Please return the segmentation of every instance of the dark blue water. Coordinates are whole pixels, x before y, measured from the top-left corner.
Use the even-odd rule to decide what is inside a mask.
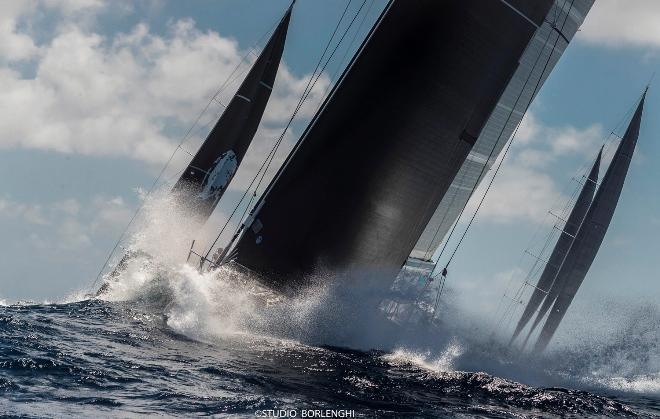
[[[177,312],[170,301],[165,308],[141,302],[114,302],[86,300],[65,304],[0,306],[0,410],[5,414],[40,417],[61,417],[65,415],[105,417],[160,414],[168,416],[227,415],[251,417],[265,409],[352,409],[358,417],[660,417],[660,402],[655,395],[632,391],[532,387],[481,372],[462,372],[448,365],[459,350],[451,347],[434,359],[406,351],[352,350],[272,336],[257,332],[226,331],[212,334],[200,310],[206,313],[203,300],[200,305],[184,312]],[[190,330],[207,330],[197,335]],[[197,299],[194,292],[187,290],[191,297]]]

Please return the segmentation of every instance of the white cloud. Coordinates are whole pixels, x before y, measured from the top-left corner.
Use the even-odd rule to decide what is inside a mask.
[[[57,245],[60,250],[76,250],[88,247],[92,242],[91,238],[87,235],[87,227],[75,219],[71,218],[67,218],[57,226],[57,234],[58,240]]]
[[[588,155],[607,137],[601,124],[595,123],[583,128],[574,127],[570,125],[556,126],[550,126],[540,121],[533,111],[528,111],[523,119],[520,127],[515,138],[515,148],[519,151],[542,151],[548,159],[553,159],[559,156],[573,154]]]
[[[515,295],[516,289],[519,285],[520,278],[524,278],[525,272],[518,267],[494,273],[489,273],[486,277],[457,274],[461,276],[452,280],[447,286],[455,296],[458,305],[462,311],[472,314],[478,314],[488,317],[488,324],[501,321],[500,317],[494,318],[495,313],[501,316],[503,312],[501,304],[508,306],[510,302],[509,298]],[[507,297],[503,297],[503,292],[506,292]],[[474,304],[474,301],[479,301],[479,304]]]
[[[87,21],[93,20],[96,13],[106,5],[102,0],[22,0],[18,1],[0,1],[0,62],[17,62],[32,59],[39,55],[42,51],[33,38],[30,31],[41,25],[35,18],[54,14],[69,19],[74,19],[80,25]],[[129,4],[124,0],[114,2],[113,9],[121,9],[123,4]]]
[[[535,139],[542,127],[540,123],[533,112],[529,111],[524,114],[524,115],[520,125],[516,133],[516,142],[519,144],[527,144]]]
[[[660,48],[660,2],[656,0],[597,0],[588,15],[581,29],[580,39],[589,43],[617,47],[634,46]]]
[[[127,157],[158,166],[169,157],[182,132],[192,124],[201,109],[233,71],[239,66],[229,85],[219,97],[219,102],[227,104],[257,55],[242,50],[234,39],[222,37],[214,31],[201,32],[190,18],[170,22],[165,33],[154,34],[146,24],[137,24],[125,33],[101,34],[96,32],[94,23],[101,13],[116,12],[116,5],[97,0],[55,0],[49,2],[29,1],[2,15],[14,46],[22,42],[21,55],[0,46],[0,85],[4,86],[0,100],[0,112],[12,118],[0,118],[0,148],[25,148],[86,155]],[[44,226],[29,239],[33,247],[68,253],[88,248],[99,239],[114,238],[126,225],[134,213],[121,198],[95,197],[84,203],[71,199],[34,206],[7,201],[0,201],[0,216],[20,217],[23,221]],[[279,136],[309,82],[311,75],[296,76],[283,61],[260,128],[231,187],[234,192],[246,187]],[[184,146],[187,151],[194,152],[224,109],[214,101]],[[298,115],[302,120],[311,117],[331,83],[325,73],[318,81]],[[260,190],[265,186],[292,146],[295,138],[290,127]],[[31,32],[45,13],[52,13],[57,24],[51,34]],[[191,157],[180,152],[165,178],[172,178]],[[21,72],[24,67],[12,64],[22,60],[30,60],[27,72]],[[227,208],[236,204],[230,200],[224,203]]]
[[[519,164],[510,164],[506,163],[501,170],[479,213],[479,219],[494,222],[513,222],[520,223],[526,221],[531,221],[537,223],[547,222],[547,212],[552,209],[561,193],[552,177],[545,173]],[[486,184],[482,183],[468,204],[467,213],[473,214],[479,201],[483,195]]]
[[[0,198],[0,217],[15,219],[21,219],[29,224],[40,225],[45,225],[49,223],[43,215],[41,206],[33,204],[27,204],[16,202],[8,198]]]
[[[30,36],[23,34],[17,32],[18,21],[18,17],[33,9],[33,5],[29,2],[8,1],[4,1],[0,3],[0,58],[9,61],[15,61],[28,59],[37,54],[38,48],[34,43]]]
[[[37,12],[33,2],[9,11],[6,18],[0,18],[0,84],[4,87],[0,99],[0,112],[13,118],[0,118],[0,148],[27,148],[88,155],[122,156],[157,164],[165,162],[179,140],[172,127],[181,131],[190,126],[204,104],[241,61],[245,53],[233,39],[225,38],[212,31],[201,32],[190,18],[172,22],[164,35],[153,34],[145,24],[138,24],[130,32],[106,36],[93,32],[77,18],[82,13],[93,14],[102,9],[100,1],[70,1],[37,4],[55,8],[63,17],[51,39],[40,46],[16,24],[22,19],[27,19]],[[309,77],[294,77],[283,62],[264,121],[271,126],[282,125],[288,118]],[[327,77],[323,77],[300,115],[309,116],[329,83]],[[8,62],[29,58],[34,60],[35,73],[28,76],[16,70]],[[233,82],[220,99],[225,103],[244,75],[250,63],[244,63]],[[222,109],[213,106],[203,121],[213,121]]]
[[[104,6],[104,2],[101,0],[47,0],[40,3],[41,6],[58,9],[62,13],[66,15],[73,15],[83,11],[87,11],[99,9]],[[117,3],[123,3],[122,1]]]
[[[68,215],[73,216],[77,215],[80,211],[80,205],[78,201],[74,199],[67,199],[53,204],[53,209],[61,211]]]
[[[7,197],[0,199],[0,220],[4,219],[9,221],[20,220],[30,225],[33,230],[26,239],[36,249],[46,249],[69,252],[88,249],[94,239],[113,237],[125,227],[132,215],[134,210],[127,205],[121,197],[96,196],[83,204],[76,199],[71,198],[38,205],[19,202]]]
[[[569,198],[564,195],[559,185],[564,185],[571,181],[571,176],[562,171],[556,179],[557,166],[564,160],[569,159],[585,162],[580,170],[587,170],[606,136],[600,124],[593,124],[584,128],[569,126],[554,127],[546,125],[530,110],[524,119],[514,143],[494,182],[492,187],[479,212],[479,219],[498,223],[530,221],[536,223],[556,222],[554,218],[548,216],[548,211],[557,209],[558,203],[566,203]],[[482,197],[490,177],[486,177],[468,204],[467,213],[472,215]],[[500,163],[501,155],[494,167]]]
[[[549,136],[555,137],[551,144],[552,150],[555,155],[580,154],[581,155],[590,154],[605,140],[606,136],[602,128],[599,124],[594,124],[584,129],[580,129],[568,126],[549,130]]]
[[[115,234],[125,228],[134,213],[135,209],[128,207],[121,197],[102,197],[101,196],[93,198],[92,210],[96,214],[89,225],[92,231],[97,232],[108,232]]]

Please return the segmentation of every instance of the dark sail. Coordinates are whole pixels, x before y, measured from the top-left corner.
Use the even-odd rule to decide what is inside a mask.
[[[283,285],[313,272],[362,272],[386,285],[391,284],[465,159],[511,77],[526,46],[550,9],[553,1],[397,0],[389,3],[369,35],[291,154],[262,197],[228,259],[267,277],[272,286]]]
[[[544,350],[553,336],[584,279],[601,245],[610,223],[620,196],[638,138],[646,90],[617,149],[587,214],[577,235],[566,259],[560,270],[558,277],[563,285],[554,303],[537,341],[534,350],[539,353]]]
[[[567,48],[593,5],[594,0],[555,0],[544,21],[536,31],[521,57],[519,66],[490,116],[474,146],[430,220],[410,256],[415,259],[431,260],[462,212],[470,198],[498,158],[517,127],[535,96],[540,90]]]
[[[173,187],[171,192],[190,216],[203,223],[211,214],[239,166],[256,132],[269,99],[282,55],[293,5],[292,3],[234,96],[192,160]],[[110,278],[116,278],[134,256],[144,254],[138,250],[125,253],[120,261],[110,274]],[[95,294],[100,295],[108,289],[109,282],[105,281]]]
[[[541,275],[520,319],[517,324],[511,340],[513,342],[532,317],[545,298],[549,300],[557,297],[553,293],[556,276],[569,250],[575,236],[591,204],[596,187],[602,154],[602,147],[595,161],[570,214]],[[535,327],[535,323],[531,330]]]
[[[220,118],[172,190],[186,209],[190,209],[193,215],[204,221],[209,217],[238,168],[256,132],[269,99],[282,55],[292,8],[290,7],[275,30],[270,39]]]

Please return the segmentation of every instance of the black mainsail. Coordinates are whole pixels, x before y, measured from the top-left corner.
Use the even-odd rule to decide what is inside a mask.
[[[289,23],[292,11],[293,3],[286,12],[269,40],[225,110],[175,185],[172,190],[182,204],[196,217],[202,222],[208,218],[225,191],[247,151],[257,130],[270,96],[283,52]]]
[[[527,109],[561,58],[592,7],[594,0],[556,0],[521,57],[519,66],[485,125],[479,137],[425,229],[410,256],[413,266],[421,261],[434,259],[441,245],[466,206],[468,201],[495,162],[521,121]]]
[[[568,252],[590,206],[595,193],[602,154],[602,147],[588,175],[562,230],[550,256],[516,327],[511,339],[511,344],[527,324],[544,300],[553,302],[556,297],[555,280],[562,264],[567,256]],[[536,328],[536,321],[530,330]]]
[[[391,0],[354,58],[251,214],[237,243],[226,259],[266,277],[272,286],[283,286],[314,272],[360,272],[389,286],[408,256],[465,159],[518,65],[520,57],[552,5],[552,0],[533,1],[429,0]]]
[[[571,248],[558,274],[558,283],[561,288],[538,338],[534,348],[534,352],[541,352],[547,347],[583,281],[602,243],[616,208],[636,145],[639,133],[644,102],[646,94],[646,89],[619,145],[590,207],[578,232]]]

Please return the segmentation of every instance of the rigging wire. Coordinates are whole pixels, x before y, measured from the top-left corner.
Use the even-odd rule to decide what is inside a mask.
[[[338,64],[329,80],[332,80],[336,78],[342,68],[345,68],[346,62],[349,57],[348,55],[356,41],[359,34],[376,0],[371,0],[366,10],[364,15],[356,29],[356,30],[342,57],[342,59],[338,61]],[[321,107],[324,101],[319,101],[314,113],[316,114]],[[326,97],[331,87],[329,84],[323,94],[323,97]]]
[[[352,26],[367,0],[363,1],[360,7],[348,25],[341,37],[323,65],[321,65],[347,13],[353,0],[349,0],[346,5],[336,26],[321,55],[297,105],[279,137],[262,163],[261,166],[251,181],[238,203],[235,207],[206,253],[201,262],[208,261],[208,258],[223,233],[247,196],[255,181],[259,180],[243,213],[239,221],[244,218],[251,204],[257,195],[257,191],[273,161],[276,153],[293,121],[311,92],[348,32]],[[246,224],[243,223],[239,225],[227,247],[223,250],[225,254]]]
[[[610,134],[607,141],[607,145],[609,146],[613,145],[615,140],[611,137],[616,137],[621,138],[614,132],[617,130],[618,126],[622,125],[625,120],[628,120],[628,115],[638,106],[641,96],[631,107],[622,119],[617,125],[617,127]],[[546,293],[550,291],[554,285],[559,275],[559,271],[558,269],[553,278],[553,281],[550,287]],[[562,262],[558,265],[561,267],[565,262],[569,252],[565,252]],[[534,312],[538,318],[538,313],[540,313],[541,307],[538,307]],[[533,331],[531,328],[525,342],[526,343]],[[509,322],[512,320],[516,310],[514,308],[514,314],[513,312]],[[578,231],[584,222],[583,219],[578,227]],[[527,283],[524,283],[523,286],[531,285]],[[594,203],[592,202],[590,206]]]
[[[507,155],[521,125],[522,119],[520,120],[516,126],[499,162],[475,211],[468,223],[468,224],[447,262],[445,267],[448,267],[466,236],[488,193]],[[544,74],[553,54],[549,54],[529,101],[525,109],[528,109],[530,104],[539,88]],[[441,257],[452,234],[456,230],[452,230],[442,251],[439,257]],[[546,43],[539,54],[538,58],[540,58],[550,37],[548,36]],[[554,43],[552,50],[555,49],[560,36],[558,36]],[[488,159],[489,161],[494,153],[495,146],[491,151]],[[522,88],[515,103],[521,98],[523,92]],[[486,169],[486,165],[482,168],[482,172],[479,177],[481,177]],[[461,216],[467,206],[467,202],[463,207],[461,214]],[[568,13],[563,23],[565,24],[568,18]],[[533,70],[528,77],[528,82],[531,77]],[[511,112],[508,119],[507,117],[507,123],[512,114]]]
[[[576,200],[580,190],[580,186],[576,185],[570,198],[567,199],[561,212],[562,217],[557,217],[558,219],[553,226],[552,230],[547,235],[545,242],[538,256],[531,253],[528,247],[523,254],[528,254],[534,257],[534,261],[527,274],[514,294],[509,299],[509,305],[505,308],[498,326],[508,318],[510,322],[516,312],[518,307],[521,303],[525,290],[528,286],[537,287],[531,284],[531,280],[536,277],[547,264],[547,260],[543,261],[542,257],[551,246],[554,241],[555,237],[563,229],[557,226],[561,225],[561,220],[567,218],[572,205]],[[512,275],[505,289],[509,290],[513,277]],[[503,299],[507,298],[507,294],[505,291]],[[499,306],[496,312],[496,317],[499,310]],[[549,211],[547,216],[553,214]],[[545,290],[540,290],[546,292]]]
[[[607,136],[603,146],[602,162],[605,162],[613,144],[619,136],[617,132],[630,117],[636,106],[636,102],[623,115]],[[576,176],[580,176],[586,180],[590,162],[585,162],[576,173],[578,173],[571,179],[579,183]],[[541,234],[543,227],[548,223],[542,222],[536,230],[525,251],[526,254],[530,248],[534,247],[537,236]],[[507,284],[502,298],[496,310],[493,318],[497,318],[503,302],[507,297],[507,290],[511,288],[513,277],[511,277]],[[533,272],[536,265],[536,262],[529,271],[525,279],[521,283],[521,288],[527,285],[532,286],[529,282],[531,278],[536,276],[540,268],[535,272]],[[562,213],[566,219],[572,203],[576,200],[573,197],[566,201]],[[504,311],[500,320],[497,325],[500,326],[504,319],[512,308],[510,302],[509,306]],[[580,189],[579,184],[572,193],[576,196]],[[558,197],[554,206],[555,207],[565,192],[562,192]],[[546,243],[552,240],[552,231],[546,239]],[[559,219],[553,227],[553,231],[560,223]],[[549,211],[546,218],[551,215],[558,217]],[[518,264],[520,265],[525,254],[523,254]],[[545,245],[541,253],[545,252]],[[518,307],[513,307],[514,312]]]
[[[311,93],[310,85],[332,42],[351,3],[351,0],[349,0],[323,52],[320,57],[297,105],[290,120],[262,163],[259,169],[252,179],[241,198],[235,207],[206,253],[200,261],[200,267],[205,262],[221,236],[240,207],[243,201],[249,192],[252,186],[267,163],[277,150],[287,130],[298,111],[301,104],[307,96],[308,88]],[[250,201],[246,207],[246,211],[250,206],[250,204],[256,195],[256,188]],[[244,212],[239,221],[244,217]]]
[[[443,215],[443,217],[438,226],[425,252],[425,259],[428,259],[432,257],[431,250],[436,239],[438,235],[450,212],[450,210],[459,194],[460,190],[459,188],[455,188],[452,198],[446,210]],[[468,172],[467,170],[464,170],[461,179],[462,184],[467,176]],[[457,221],[459,217],[457,219],[453,224],[454,226]]]
[[[241,66],[245,63],[251,54],[255,54],[254,47],[262,42],[268,35],[272,33],[277,25],[276,23],[256,41],[242,57],[240,61],[198,114],[194,121],[175,148],[155,179],[149,188],[143,200],[134,213],[126,226],[119,236],[96,276],[90,287],[93,291],[107,266],[129,229],[143,209],[146,203],[146,198],[152,194],[158,183],[173,160],[178,151],[181,150],[189,154],[187,151],[182,148],[184,143],[189,139],[192,132],[195,128],[212,103],[215,102],[225,107],[225,105],[215,99],[238,77],[236,74]],[[199,128],[198,133],[212,122],[212,120],[205,125]]]
[[[610,132],[603,146],[603,157],[607,156],[609,152],[619,136],[616,133],[630,117],[639,102],[637,100],[628,110]],[[507,328],[519,308],[521,301],[516,301],[518,297],[513,297],[505,309],[497,325],[500,328],[504,322]],[[530,281],[537,276],[541,269],[546,264],[540,264],[539,268],[534,272],[530,271],[517,290],[515,296],[522,295],[526,287],[530,286],[536,288]],[[580,183],[574,176],[573,181],[579,182],[574,191],[574,197],[566,201],[566,205],[562,211],[563,219],[567,218],[567,214],[570,212],[571,204],[575,202],[575,197],[579,192],[581,188]],[[561,224],[561,217],[554,226],[547,239],[546,245],[553,242],[554,233],[563,230],[557,226]],[[585,162],[578,173],[582,172],[582,179],[587,179],[584,181],[589,181],[587,175],[589,168],[590,162]],[[507,296],[505,292],[501,301],[500,305]],[[496,318],[500,307],[498,306],[495,316]],[[540,307],[534,312],[537,313],[540,311]],[[506,288],[510,288],[511,280]],[[540,290],[547,293],[550,290]],[[541,260],[538,258],[535,265]],[[553,280],[553,285],[556,278],[556,274]],[[544,248],[541,254],[547,249]],[[554,215],[550,211],[549,215]],[[602,160],[607,161],[604,157]]]
[[[552,243],[561,223],[561,219],[565,219],[575,201],[580,190],[580,186],[576,185],[573,189],[569,198],[564,201],[563,207],[560,212],[563,217],[559,217],[548,211],[543,221],[538,226],[516,265],[517,266],[521,265],[525,255],[529,255],[534,256],[534,261],[528,272],[522,281],[520,287],[531,285],[530,281],[542,270],[541,258],[545,253]],[[502,304],[505,299],[509,301],[509,305],[505,307],[498,325],[499,326],[512,308],[511,303],[517,299],[514,297],[508,297],[509,291],[515,278],[511,276],[505,287],[505,291],[496,310],[493,318],[498,318],[499,313],[502,308]],[[547,222],[546,221],[550,216],[554,216],[558,218],[555,222],[552,229],[546,236],[545,241],[537,257],[529,250],[535,248],[538,242],[537,240]],[[570,183],[565,186],[563,191],[559,193],[551,208],[557,207],[571,184]],[[576,173],[582,173],[581,177],[586,178],[585,170],[588,170],[588,163],[584,163]],[[513,295],[516,296],[521,291],[518,287]],[[577,181],[575,176],[571,179]]]
[[[354,16],[340,39],[330,55],[324,65],[318,73],[313,83],[302,101],[306,100],[316,84],[316,83],[325,70],[327,66],[343,41],[345,37],[348,33],[351,27],[359,15],[367,0],[364,0]],[[256,196],[257,191],[263,181],[268,170],[274,158],[274,152],[268,163],[268,164],[263,172],[262,171],[261,177],[255,189],[253,196],[250,201],[251,206],[252,201]],[[297,113],[302,106],[303,103],[301,102],[298,108],[293,112]],[[247,206],[246,209],[241,219],[244,219],[245,215],[247,211]],[[295,116],[295,113],[290,120],[289,125]],[[282,135],[283,140],[284,135]],[[287,127],[285,130],[289,128]]]
[[[245,217],[254,200],[257,196],[257,192],[263,181],[268,170],[274,159],[275,152],[281,143],[288,128],[291,123],[316,84],[339,47],[366,3],[366,0],[364,0],[331,53],[323,66],[317,74],[311,86],[298,105],[283,132],[276,145],[274,152],[269,156],[270,158],[265,168],[261,174],[261,176],[248,203],[242,215],[238,220],[243,220],[235,231],[229,244],[226,248],[228,250],[231,245],[238,237],[244,228],[247,220]],[[205,257],[206,260],[211,250],[210,248]]]
[[[479,203],[466,228],[459,240],[447,263],[447,267],[452,260],[466,236],[468,231],[477,215],[484,202],[487,195],[491,188],[494,181],[509,150],[515,139],[515,137],[520,126],[519,122],[510,140],[506,147],[501,159]],[[569,17],[570,11],[573,6],[574,0],[572,0],[563,23],[561,29],[557,31],[558,35],[554,42],[553,49],[555,49],[560,38],[565,39],[561,34]],[[525,283],[512,299],[512,303],[522,297],[523,291],[524,293]],[[545,72],[550,61],[552,55],[550,54],[541,73],[542,76]],[[532,99],[539,87],[541,79],[540,78],[535,87]],[[552,24],[553,29],[555,29],[556,25]],[[546,40],[546,43],[549,39],[549,36]]]
[[[552,33],[552,29],[547,37],[523,86],[499,134],[498,138],[493,145],[485,164],[473,185],[469,196],[452,226],[449,235],[441,241],[445,243],[437,259],[439,260],[448,244],[458,224],[459,220],[463,214],[467,205],[467,202],[472,196],[483,177],[490,162],[506,128],[523,93],[525,87],[529,81],[543,53]],[[451,209],[451,205],[455,200],[458,195],[458,190],[452,195],[452,200],[445,211],[442,222],[438,226],[432,240],[429,245],[426,254],[430,251],[432,245]],[[555,23],[558,16],[558,7],[555,7]],[[553,29],[556,24],[547,21]],[[548,60],[552,57],[552,51],[549,55]],[[563,8],[568,0],[564,0]],[[462,176],[465,177],[465,171]],[[529,108],[530,100],[527,107]],[[541,73],[541,78],[544,73]]]
[[[446,280],[446,273],[449,266],[461,245],[482,205],[496,177],[521,125],[522,118],[517,124],[495,170],[479,203],[452,253],[449,258],[442,272],[443,280],[437,298],[439,298],[444,288],[444,284]],[[486,161],[488,162],[492,159],[498,144],[502,137],[506,126],[509,122],[525,90],[524,88],[531,79],[538,64],[554,31],[550,30],[529,73],[503,126],[500,132],[497,140],[493,146]],[[524,110],[528,109],[538,90],[549,63],[552,58],[552,52],[556,47],[561,33],[568,19],[570,11],[575,0],[571,0],[571,4],[565,18],[561,28],[557,37],[540,74],[533,91],[527,104]],[[458,225],[458,221],[462,216],[467,207],[468,201],[466,201],[463,206],[455,223],[446,239],[438,258],[440,260],[450,241]],[[489,165],[485,163],[472,189],[471,195],[474,193],[480,180],[484,175]],[[556,28],[555,23],[551,23],[551,30]],[[433,279],[437,278],[439,274],[430,277]],[[566,3],[569,0],[564,0],[564,7]]]

